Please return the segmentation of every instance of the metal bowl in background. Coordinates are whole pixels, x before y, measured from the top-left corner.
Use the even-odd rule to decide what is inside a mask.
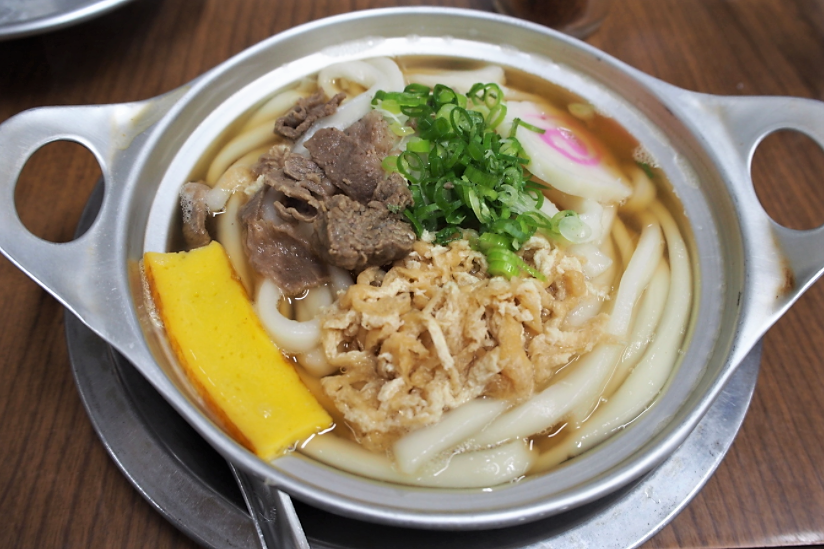
[[[596,500],[637,480],[671,454],[688,436],[746,354],[771,324],[821,275],[824,268],[824,228],[796,232],[773,223],[756,199],[749,172],[750,158],[761,139],[776,129],[789,128],[804,132],[824,147],[824,102],[787,98],[730,98],[692,93],[656,80],[585,44],[540,26],[498,15],[474,11],[437,8],[405,8],[356,12],[296,27],[247,50],[183,87],[149,101],[105,106],[43,108],[22,113],[0,125],[0,187],[8,199],[0,202],[0,250],[128,359],[212,446],[238,467],[317,507],[350,517],[401,526],[447,529],[481,529],[517,524],[556,514]],[[689,240],[696,294],[689,337],[680,365],[653,406],[619,434],[554,471],[490,490],[445,490],[413,488],[369,480],[336,470],[297,454],[267,464],[243,449],[208,419],[175,374],[163,337],[152,330],[146,318],[138,264],[145,249],[166,249],[178,190],[199,158],[232,122],[279,88],[334,62],[380,56],[441,55],[450,56],[489,61],[541,76],[577,94],[617,120],[650,152],[670,179],[689,225],[680,227]],[[26,231],[15,214],[13,197],[16,179],[27,159],[42,145],[58,139],[77,141],[91,150],[100,162],[106,184],[102,206],[89,231],[70,244],[43,242]]]
[[[4,0],[0,5],[0,40],[8,40],[30,36],[55,30],[77,24],[104,14],[133,0]]]

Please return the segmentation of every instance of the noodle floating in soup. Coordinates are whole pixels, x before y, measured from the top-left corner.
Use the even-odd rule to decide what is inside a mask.
[[[494,66],[431,69],[413,60],[376,59],[335,64],[261,105],[204,165],[200,181],[182,186],[183,232],[190,249],[219,240],[272,341],[291,361],[306,386],[334,420],[335,428],[294,444],[298,451],[350,472],[399,483],[447,487],[488,487],[544,471],[594,446],[641,415],[659,393],[676,364],[690,314],[692,283],[688,251],[674,218],[662,202],[650,177],[660,178],[634,144],[610,122],[581,100],[518,83],[525,78]]]

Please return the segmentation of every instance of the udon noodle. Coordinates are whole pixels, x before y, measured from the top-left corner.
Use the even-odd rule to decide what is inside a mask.
[[[360,475],[407,484],[449,487],[488,487],[549,469],[597,445],[644,413],[661,391],[677,363],[691,311],[691,265],[685,243],[675,219],[659,195],[666,190],[663,174],[648,162],[638,162],[639,145],[591,105],[544,82],[494,66],[430,66],[433,61],[374,59],[336,64],[276,95],[255,109],[202,168],[201,179],[210,187],[205,200],[210,212],[216,212],[211,233],[222,243],[274,342],[293,359],[303,380],[335,419],[336,428],[301,444],[296,450],[323,462]],[[470,238],[438,245],[426,231],[407,256],[390,265],[351,270],[330,266],[328,282],[286,299],[282,287],[252,269],[244,251],[244,230],[238,214],[263,185],[252,169],[278,143],[299,154],[307,154],[306,144],[321,128],[347,129],[372,111],[376,91],[401,92],[407,84],[444,85],[464,94],[477,82],[498,84],[509,109],[498,130],[508,135],[516,117],[544,130],[543,134],[519,127],[516,134],[529,160],[525,170],[546,187],[541,211],[551,217],[561,210],[575,211],[584,231],[575,239],[536,232],[517,253],[539,276],[520,273],[509,279],[487,273],[488,261]],[[272,133],[273,124],[296,103],[319,90],[329,99],[342,91],[347,96],[335,113],[320,119],[292,143]],[[401,136],[390,155],[404,149],[410,141]],[[428,364],[424,381],[415,378],[420,364]],[[372,374],[357,377],[365,363]]]

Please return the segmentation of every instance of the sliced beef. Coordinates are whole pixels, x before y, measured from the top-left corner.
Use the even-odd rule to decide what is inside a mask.
[[[319,129],[304,145],[317,165],[321,167],[331,182],[349,197],[364,204],[371,200],[377,186],[385,177],[382,165],[382,159],[391,148],[395,139],[379,112],[373,111],[345,131],[329,128]]]
[[[252,168],[253,173],[257,176],[263,175],[268,172],[282,168],[284,164],[286,156],[290,153],[291,147],[282,144],[278,144],[273,146],[265,153],[259,157],[258,161]]]
[[[337,192],[336,188],[326,176],[322,169],[312,160],[302,155],[289,153],[285,158],[283,168],[284,173],[295,180],[304,181],[304,185],[316,196],[326,198],[331,196]]]
[[[312,222],[316,217],[321,201],[335,193],[337,189],[328,180],[321,169],[310,159],[300,155],[288,152],[280,157],[272,157],[266,162],[258,162],[258,169],[265,185],[273,188],[278,192],[275,198],[275,207],[281,216],[299,221]]]
[[[383,158],[391,151],[398,139],[392,132],[382,115],[376,111],[372,111],[346,129],[345,133],[360,142],[369,145],[379,157]]]
[[[295,296],[328,280],[328,274],[325,264],[312,250],[307,233],[301,230],[301,226],[296,220],[280,218],[270,202],[274,197],[275,192],[264,187],[241,209],[240,218],[246,229],[246,252],[251,265],[258,273],[273,280],[287,296]]]
[[[246,248],[255,271],[274,280],[287,295],[295,295],[326,280],[326,263],[359,272],[368,266],[385,265],[405,256],[411,251],[415,238],[412,228],[399,213],[413,202],[406,180],[398,173],[386,177],[381,161],[398,141],[378,112],[372,112],[344,131],[329,128],[319,130],[305,144],[312,158],[290,152],[286,145],[275,146],[262,156],[254,168],[255,173],[265,184],[266,193],[260,192],[242,209],[241,218],[246,228]],[[309,120],[310,113],[320,105],[321,96],[314,96],[300,102],[277,124],[298,127],[292,122]]]
[[[319,198],[314,195],[311,189],[307,187],[306,183],[312,183],[307,181],[297,181],[285,175],[282,170],[276,170],[263,175],[265,184],[275,189],[277,193],[274,197],[274,205],[281,217],[290,218],[296,221],[312,222],[317,216],[320,205]]]
[[[276,121],[275,132],[289,139],[295,140],[309,129],[315,121],[335,113],[338,107],[345,97],[344,93],[339,93],[327,102],[325,95],[321,90],[309,97],[301,99],[286,113]]]
[[[315,233],[313,242],[316,252],[329,263],[348,270],[360,271],[369,266],[385,265],[405,256],[411,251],[415,241],[415,235],[409,224],[398,215],[389,211],[385,204],[374,201],[367,204],[359,203],[344,195],[338,194],[326,200],[325,207],[314,222]]]
[[[183,228],[183,234],[187,247],[192,249],[204,246],[211,242],[211,238],[206,227],[206,221],[208,214],[208,210],[205,199],[210,187],[200,182],[189,182],[182,186],[180,192],[180,203],[182,212]]]
[[[323,170],[313,161],[309,158],[303,155],[290,153],[284,157],[283,164],[283,170],[288,176],[296,180],[300,180],[305,179],[309,176],[323,176]]]
[[[376,201],[386,205],[391,210],[395,212],[399,212],[408,207],[413,205],[414,201],[406,180],[403,176],[396,172],[394,172],[387,178],[379,182],[373,194],[372,201]]]

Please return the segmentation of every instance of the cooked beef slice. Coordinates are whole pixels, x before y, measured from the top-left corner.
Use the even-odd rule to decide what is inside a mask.
[[[331,182],[349,197],[364,204],[370,201],[379,182],[386,177],[381,163],[383,158],[391,147],[394,139],[386,123],[378,112],[372,111],[345,131],[329,128],[320,129],[304,144],[316,164],[321,167]]]
[[[391,174],[388,178],[379,182],[373,194],[372,200],[384,204],[394,212],[399,212],[408,207],[413,205],[414,201],[406,180],[403,176],[396,172]]]
[[[180,192],[180,203],[182,212],[183,228],[183,235],[187,246],[191,249],[205,246],[212,241],[206,227],[206,221],[208,214],[208,210],[205,199],[210,187],[200,182],[189,182],[182,186]]]
[[[372,112],[345,130],[321,129],[305,143],[312,158],[289,152],[288,146],[276,145],[261,157],[253,170],[271,190],[266,195],[272,203],[264,204],[260,193],[245,207],[242,218],[247,228],[247,246],[252,264],[258,272],[275,280],[287,294],[297,293],[314,284],[300,281],[307,274],[318,280],[327,276],[321,264],[321,258],[330,264],[357,271],[371,265],[384,265],[408,254],[415,240],[411,227],[398,213],[413,202],[405,179],[399,174],[385,175],[381,162],[397,140],[379,113]],[[298,229],[302,227],[300,222],[313,222],[315,231],[310,244]],[[296,110],[311,108],[308,100]],[[268,211],[268,219],[263,216],[264,208]],[[299,283],[289,282],[293,275]]]
[[[347,135],[371,147],[379,157],[383,158],[391,151],[398,139],[391,131],[388,124],[380,113],[376,111],[372,111],[344,131]]]
[[[258,161],[252,168],[253,173],[257,176],[262,175],[272,170],[281,169],[285,162],[285,157],[290,153],[291,147],[283,144],[276,144],[265,153],[259,157]]]
[[[360,271],[369,266],[385,265],[405,256],[411,251],[415,241],[415,236],[409,224],[398,215],[390,212],[384,204],[373,201],[367,204],[359,203],[344,195],[338,194],[326,200],[323,208],[314,223],[315,232],[313,242],[315,251],[330,264],[352,271]]]
[[[295,140],[309,129],[315,121],[335,113],[338,107],[345,97],[344,93],[339,93],[327,102],[323,91],[319,91],[309,97],[301,99],[275,123],[275,132],[289,139]]]
[[[319,200],[306,185],[307,181],[297,181],[285,175],[282,170],[273,170],[263,175],[265,184],[276,190],[277,194],[273,197],[276,210],[280,216],[298,221],[312,222],[317,215],[320,204]]]
[[[275,198],[275,207],[281,216],[299,221],[312,222],[316,216],[322,200],[335,193],[337,189],[328,180],[321,169],[310,159],[300,155],[291,153],[287,153],[279,158],[274,158],[265,164],[259,161],[258,166],[264,184],[274,188],[278,193]]]
[[[286,296],[295,296],[328,280],[328,274],[325,264],[312,250],[307,237],[302,233],[298,222],[292,219],[278,219],[273,210],[267,213],[267,202],[274,195],[264,187],[241,210],[240,217],[246,231],[245,245],[248,259],[253,268],[260,274],[273,280]]]
[[[323,170],[313,161],[305,156],[298,154],[290,153],[284,156],[283,167],[284,173],[296,180],[306,179],[309,175],[323,175]]]
[[[294,179],[300,181],[305,181],[304,185],[316,196],[326,198],[336,193],[337,189],[325,175],[322,169],[312,160],[302,155],[291,153],[284,158],[283,170],[285,174]]]

